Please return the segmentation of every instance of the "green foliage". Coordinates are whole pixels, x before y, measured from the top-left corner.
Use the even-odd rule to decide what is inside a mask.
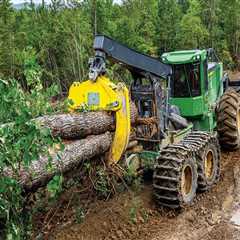
[[[145,0],[141,1],[135,0],[131,0],[127,1],[124,1],[121,7],[120,17],[116,21],[117,27],[117,31],[112,36],[116,38],[125,43],[129,46],[142,52],[145,53],[156,55],[157,48],[154,44],[154,40],[156,33],[155,27],[157,14],[157,2],[153,0]]]
[[[149,215],[146,209],[144,208],[141,209],[141,214],[143,218],[144,222],[148,222],[149,218]]]
[[[97,179],[96,177],[95,189],[99,197],[107,198],[111,191],[108,181],[108,177],[106,171],[101,167],[100,166],[97,170],[96,175]]]
[[[52,180],[48,183],[47,188],[47,189],[50,194],[50,198],[52,198],[53,199],[57,197],[62,190],[63,177],[60,175],[55,175]]]
[[[131,205],[129,209],[129,215],[131,223],[136,224],[137,222],[137,217],[140,207],[141,209],[142,202],[139,200],[140,199],[134,196],[132,200],[131,201]]]
[[[179,49],[191,49],[202,48],[204,47],[208,37],[209,36],[207,31],[203,25],[201,21],[200,17],[192,15],[193,14],[189,13],[184,16],[180,24],[180,30],[177,36],[179,45]]]
[[[9,0],[0,0],[0,76],[5,79],[10,76],[17,79],[24,88],[30,79],[40,75],[43,87],[49,86],[53,83],[58,83],[65,92],[74,80],[82,80],[87,78],[88,63],[88,57],[93,54],[92,45],[93,38],[95,33],[102,33],[110,36],[140,51],[155,56],[159,56],[164,52],[177,49],[202,48],[214,47],[224,62],[229,63],[230,58],[236,59],[239,54],[240,27],[238,23],[240,18],[239,7],[239,1],[231,0],[227,5],[225,0],[212,0],[208,1],[202,0],[130,0],[124,1],[119,5],[112,0],[88,0],[80,1],[72,0],[67,2],[72,8],[67,7],[54,0],[52,6],[28,7],[17,11],[12,8]],[[120,67],[110,67],[112,76],[119,80],[124,80],[128,83],[130,78]],[[231,57],[225,61],[226,54]],[[40,73],[38,66],[42,67]]]
[[[176,36],[179,30],[179,26],[181,19],[182,16],[181,9],[179,5],[175,0],[159,0],[158,3],[158,11],[157,20],[156,24],[157,34],[155,37],[156,44],[158,47],[160,55],[161,54],[167,51],[171,51],[176,48],[178,44],[178,40]]]
[[[80,207],[79,206],[76,210],[75,216],[76,222],[77,223],[79,224],[83,222],[85,218],[85,212],[84,208]]]
[[[177,35],[178,43],[180,49],[189,49],[204,48],[205,45],[206,47],[207,40],[209,36],[209,33],[206,28],[203,24],[200,16],[201,10],[201,8],[198,0],[191,0],[189,8],[187,12],[182,18],[179,31]]]
[[[137,176],[137,172],[135,168],[135,167],[130,165],[126,170],[124,174],[124,179],[129,186],[131,186],[131,187],[135,192],[139,192],[141,190],[142,184],[142,179],[138,174]]]
[[[48,155],[48,147],[57,142],[52,137],[49,130],[40,128],[32,119],[42,114],[48,113],[52,111],[49,103],[49,97],[51,93],[55,92],[55,88],[43,89],[41,82],[41,69],[33,59],[25,57],[26,63],[24,74],[26,75],[28,92],[24,92],[18,82],[14,79],[4,80],[0,80],[0,141],[0,170],[1,174],[0,181],[0,206],[1,212],[0,216],[5,226],[5,233],[6,239],[24,239],[29,233],[29,229],[31,216],[29,211],[25,207],[25,198],[22,190],[17,180],[21,173],[20,169],[27,169],[30,164],[38,159],[40,154]],[[6,171],[12,173],[13,178],[6,176]],[[57,191],[57,187],[52,185],[50,189]],[[30,59],[28,62],[26,59]]]
[[[133,196],[131,200],[129,210],[129,214],[130,222],[133,224],[137,224],[138,222],[143,223],[144,223],[148,222],[149,218],[149,214],[145,207],[144,209],[142,200],[137,196]]]
[[[124,179],[128,185],[131,185],[137,177],[136,174],[136,172],[134,168],[130,166],[130,167],[127,168],[124,175]]]

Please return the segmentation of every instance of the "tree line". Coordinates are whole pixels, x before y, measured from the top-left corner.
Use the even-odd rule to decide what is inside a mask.
[[[19,10],[14,9],[10,0],[0,0],[0,78],[16,78],[24,87],[26,83],[25,71],[40,69],[41,73],[41,80],[44,86],[48,86],[54,83],[59,83],[63,90],[67,90],[72,81],[86,79],[88,69],[87,65],[89,56],[93,55],[92,44],[95,33],[105,34],[127,45],[144,53],[159,57],[163,52],[182,49],[205,48],[211,47],[215,49],[227,68],[237,68],[239,64],[240,20],[240,0],[234,0],[153,0],[122,0],[120,4],[116,4],[113,0],[71,0],[64,4],[59,0],[53,0],[49,6],[43,0],[41,5],[36,6],[32,3]],[[109,73],[122,71],[113,66]]]

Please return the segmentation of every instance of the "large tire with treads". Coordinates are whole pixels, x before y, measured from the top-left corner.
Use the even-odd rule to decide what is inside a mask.
[[[221,146],[226,149],[231,150],[235,150],[239,148],[240,146],[240,94],[238,93],[233,89],[229,89],[223,94],[217,107],[217,129],[219,136],[219,141]]]
[[[219,180],[220,174],[220,163],[221,153],[219,144],[217,134],[204,132],[200,131],[194,131],[182,140],[182,143],[195,151],[197,164],[198,168],[198,191],[205,191],[209,189]]]
[[[179,208],[185,205],[190,205],[195,197],[196,193],[198,176],[197,171],[197,166],[194,152],[190,149],[182,144],[172,144],[160,151],[160,157],[156,161],[153,177],[153,186],[154,196],[157,204],[167,207],[174,208]]]

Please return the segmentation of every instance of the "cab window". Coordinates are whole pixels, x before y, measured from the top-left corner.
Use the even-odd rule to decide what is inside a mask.
[[[200,63],[191,63],[187,64],[183,64],[175,65],[174,64],[173,69],[172,88],[171,87],[173,97],[194,97],[199,96],[201,95],[200,84]]]

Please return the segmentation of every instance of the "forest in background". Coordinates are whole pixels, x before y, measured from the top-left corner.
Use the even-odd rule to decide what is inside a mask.
[[[239,47],[240,37],[240,0],[207,0],[123,0],[121,4],[117,4],[112,0],[85,0],[81,1],[71,0],[65,5],[59,0],[52,0],[51,5],[46,5],[43,0],[41,5],[36,6],[29,4],[23,9],[14,9],[9,0],[0,0],[0,78],[16,78],[22,86],[26,86],[26,77],[24,73],[28,69],[40,71],[40,77],[44,86],[48,86],[53,83],[61,85],[64,92],[74,80],[81,80],[87,78],[88,66],[87,68],[88,59],[93,53],[92,46],[95,33],[105,34],[127,45],[144,53],[159,57],[163,52],[181,49],[206,48],[214,48],[227,69],[238,68],[240,51]],[[117,66],[112,66],[109,72],[113,74],[115,78],[121,79],[121,69]]]

